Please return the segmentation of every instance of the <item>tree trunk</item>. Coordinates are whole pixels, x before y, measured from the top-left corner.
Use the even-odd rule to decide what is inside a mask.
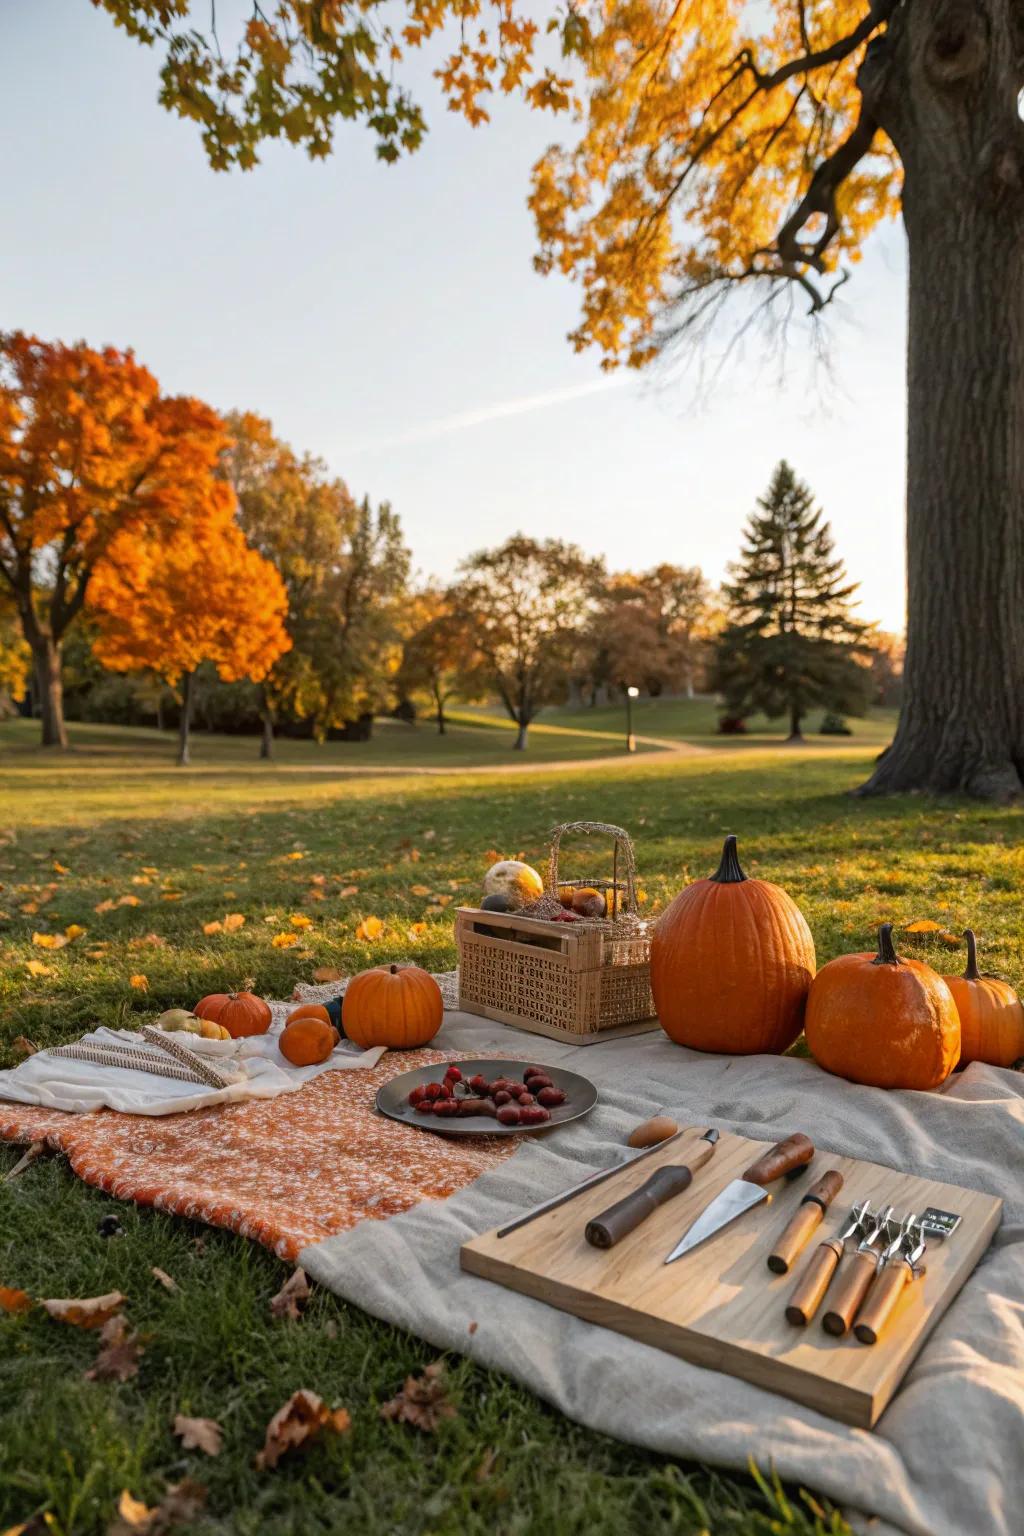
[[[1021,793],[1024,772],[1024,130],[1016,110],[1018,84],[1011,30],[1011,0],[992,0],[984,6],[956,4],[903,7],[890,27],[891,55],[878,73],[878,101],[872,101],[873,66],[868,58],[863,95],[899,149],[905,172],[903,210],[909,246],[907,502],[908,637],[902,710],[896,735],[861,794],[911,790],[958,791],[1000,800]]]
[[[46,635],[32,642],[33,665],[35,688],[42,726],[41,743],[44,747],[55,747],[62,750],[67,749],[68,743],[64,713],[60,647]]]
[[[804,739],[801,727],[802,719],[802,713],[798,707],[794,703],[790,710],[790,733],[788,739],[789,743],[802,743]]]
[[[182,697],[179,726],[179,752],[177,761],[180,766],[187,766],[190,761],[190,723],[193,687],[193,672],[183,674],[182,683]]]
[[[261,760],[269,760],[273,759],[274,737],[274,723],[270,711],[265,709],[262,713],[262,732],[259,756]]]
[[[434,694],[437,714],[438,732],[441,736],[446,734],[446,719],[444,711],[444,701],[443,696],[439,691],[435,689]]]
[[[529,722],[520,718],[518,722],[518,729],[517,736],[514,746],[514,750],[519,751],[525,751],[527,748],[527,738]]]
[[[164,702],[162,690],[157,696],[156,709],[156,727],[159,733],[165,729],[164,714]]]

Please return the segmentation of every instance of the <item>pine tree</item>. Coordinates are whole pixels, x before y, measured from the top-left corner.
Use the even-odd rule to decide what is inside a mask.
[[[779,462],[767,492],[748,521],[739,561],[729,567],[730,580],[722,585],[729,619],[717,642],[713,684],[724,697],[726,714],[741,718],[759,710],[771,720],[788,714],[791,740],[800,740],[802,720],[813,707],[857,714],[866,704],[867,673],[856,659],[868,627],[851,616],[851,601],[858,585],[849,583],[843,561],[836,555],[830,526],[814,506],[810,488],[798,480],[787,461]]]

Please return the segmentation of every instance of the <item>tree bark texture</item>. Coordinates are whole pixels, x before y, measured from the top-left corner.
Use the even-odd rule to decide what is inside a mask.
[[[41,742],[44,747],[68,748],[68,741],[64,713],[60,648],[45,634],[34,638],[31,644],[35,685],[42,727]]]
[[[895,739],[861,792],[958,791],[1001,800],[1020,793],[1024,779],[1024,129],[1016,108],[1022,73],[1012,0],[915,0],[896,14],[883,45],[860,71],[865,102],[897,146],[905,171],[903,210],[909,248],[907,499],[907,649],[902,710]]]
[[[179,752],[177,761],[180,766],[187,766],[190,761],[190,718],[191,714],[194,674],[190,672],[185,674],[182,679],[182,699],[179,724]]]
[[[262,732],[259,756],[261,760],[269,760],[273,759],[274,739],[274,726],[273,713],[265,698],[261,710]]]

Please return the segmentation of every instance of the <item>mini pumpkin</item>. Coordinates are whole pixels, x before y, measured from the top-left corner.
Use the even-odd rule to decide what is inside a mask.
[[[426,1045],[436,1034],[443,1020],[443,999],[437,983],[425,970],[413,965],[400,967],[393,964],[366,970],[352,979],[346,991],[342,1007],[343,1030],[348,1037],[363,1048],[380,1045],[393,1049],[412,1049]]]
[[[962,976],[943,976],[956,1004],[961,1024],[960,1067],[976,1061],[1008,1068],[1024,1055],[1024,1007],[1011,983],[992,975],[982,973],[978,970],[976,936],[969,928],[964,935],[967,945],[967,964]]]
[[[281,1034],[278,1043],[280,1051],[293,1066],[305,1066],[322,1063],[327,1060],[339,1039],[338,1033],[330,1023],[308,1014],[301,1018],[290,1018]]]
[[[804,1027],[808,1046],[816,1061],[827,1070],[848,1080],[877,1087],[928,1090],[942,1083],[958,1061],[961,1045],[961,1025],[953,995],[943,978],[924,962],[897,956],[889,923],[879,929],[877,953],[850,954],[831,961],[816,975],[809,994]]]
[[[264,1000],[247,991],[241,991],[236,993],[207,995],[196,1004],[194,1011],[197,1017],[208,1019],[223,1026],[233,1039],[265,1033],[269,1027],[272,1016],[270,1007]]]
[[[746,877],[739,863],[735,835],[726,837],[719,867],[711,877],[694,882],[679,893],[657,922],[651,943],[651,985],[660,1025],[674,1042],[696,1049],[731,1054],[780,1053],[793,1043],[802,1028],[805,1003],[815,968],[814,941],[797,904],[776,884]]]
[[[289,1013],[286,1019],[286,1026],[307,1018],[314,1019],[333,1027],[333,1023],[328,1008],[323,1004],[307,1003],[300,1006]]]

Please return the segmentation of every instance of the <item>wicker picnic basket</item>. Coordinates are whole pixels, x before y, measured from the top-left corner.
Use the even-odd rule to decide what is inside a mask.
[[[650,985],[650,940],[647,922],[639,915],[635,856],[631,837],[622,828],[605,823],[573,822],[553,828],[545,894],[523,911],[505,914],[470,908],[459,909],[456,933],[459,957],[459,1009],[553,1038],[580,1045],[620,1035],[644,1032],[658,1027]],[[559,863],[561,844],[567,834],[599,834],[613,839],[613,868],[611,878],[560,880]],[[560,886],[596,888],[606,896],[607,916],[568,922],[558,916],[563,911],[558,895]]]

